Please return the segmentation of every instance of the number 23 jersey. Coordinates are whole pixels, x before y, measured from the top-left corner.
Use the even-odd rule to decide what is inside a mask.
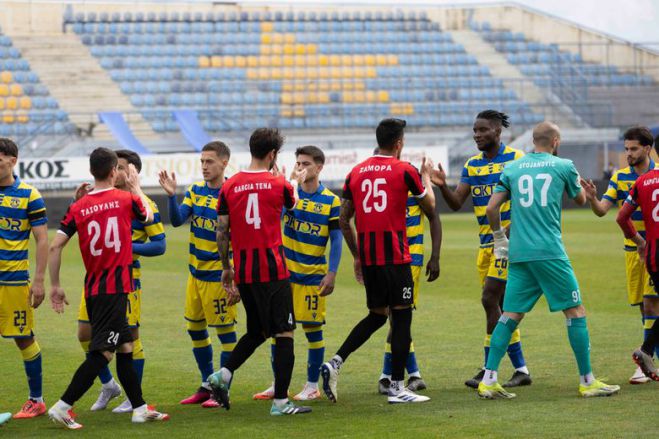
[[[358,246],[361,264],[369,266],[374,265],[407,264],[411,262],[406,233],[406,216],[408,192],[419,199],[425,196],[426,192],[417,169],[409,163],[390,156],[375,155],[355,166],[347,176],[343,190],[343,199],[352,200],[355,211],[355,221],[358,238]]]
[[[218,216],[229,215],[235,279],[236,284],[248,284],[258,282],[269,282],[290,278],[286,265],[282,240],[281,223],[282,211],[284,207],[291,209],[295,204],[295,196],[293,187],[282,175],[276,176],[268,171],[247,171],[243,170],[226,181],[221,188],[218,209]]]

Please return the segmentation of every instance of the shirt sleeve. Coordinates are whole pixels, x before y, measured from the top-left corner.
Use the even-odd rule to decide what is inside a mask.
[[[570,161],[566,173],[566,191],[570,199],[572,199],[579,195],[582,189],[582,187],[579,181],[580,177],[578,172],[575,167],[573,162]]]
[[[340,201],[338,197],[334,196],[332,204],[330,209],[329,222],[329,226],[328,224],[330,230],[338,229],[339,227],[340,205]]]
[[[145,231],[150,241],[156,241],[165,239],[165,232],[157,204],[154,202],[149,203],[153,213],[153,222],[145,227]]]
[[[47,223],[46,211],[46,207],[43,199],[41,195],[37,189],[33,188],[31,191],[30,196],[28,201],[27,212],[29,222],[32,227],[43,225]]]
[[[414,197],[419,198],[423,198],[426,194],[426,190],[423,184],[419,171],[411,164],[407,164],[404,176],[407,187]]]
[[[615,204],[618,199],[618,173],[616,172],[611,178],[608,185],[607,189],[603,195],[602,198],[607,200]],[[619,201],[624,201],[623,199]]]
[[[348,200],[352,200],[353,196],[350,187],[351,173],[349,173],[346,178],[344,183],[343,190],[342,198]]]
[[[59,230],[58,231],[65,234],[70,238],[75,234],[77,230],[77,226],[75,222],[75,218],[71,210],[71,206],[69,206],[65,215],[60,224]]]
[[[295,195],[295,191],[293,187],[289,182],[285,180],[283,176],[280,178],[284,179],[284,206],[286,209],[290,209],[294,208],[296,201]]]
[[[132,218],[136,219],[141,222],[145,222],[147,218],[147,211],[140,197],[134,194],[131,194],[131,206]]]
[[[218,216],[223,215],[229,215],[229,206],[227,202],[226,192],[225,189],[227,186],[225,183],[220,190],[219,199],[217,204],[217,208]]]
[[[469,161],[467,161],[464,166],[462,170],[460,181],[461,183],[470,184],[469,177],[469,171],[468,169]]]
[[[636,183],[638,182],[635,182],[632,187],[631,187],[628,195],[625,201],[625,203],[627,203],[635,207],[636,209],[639,205],[638,198],[638,189]]]
[[[508,168],[504,168],[504,169],[501,174],[499,181],[495,187],[494,190],[495,193],[506,192],[510,193],[510,177],[508,172],[506,172]]]

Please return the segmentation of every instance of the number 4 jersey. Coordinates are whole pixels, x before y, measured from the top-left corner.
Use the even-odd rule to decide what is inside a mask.
[[[426,192],[417,169],[409,163],[390,156],[375,155],[354,167],[347,176],[343,190],[343,198],[353,201],[361,264],[369,266],[374,265],[407,264],[411,262],[406,233],[406,216],[408,191],[417,198],[424,198]]]
[[[63,233],[71,237],[77,232],[79,236],[79,246],[86,270],[85,283],[85,297],[103,294],[126,294],[133,291],[132,260],[132,220],[145,221],[147,215],[144,205],[139,197],[126,191],[111,188],[91,192],[71,205],[61,223],[58,233]]]
[[[511,220],[509,258],[510,263],[555,259],[568,259],[562,240],[561,227],[562,198],[565,191],[571,200],[580,193],[579,175],[572,161],[560,158],[547,153],[531,153],[506,165],[494,193],[508,192],[511,202]]]
[[[235,279],[236,284],[248,284],[258,282],[269,282],[290,278],[286,265],[282,241],[281,222],[283,207],[290,209],[295,205],[294,188],[281,176],[276,176],[268,171],[244,171],[234,175],[222,185],[218,207],[218,216],[228,215],[231,233]]]

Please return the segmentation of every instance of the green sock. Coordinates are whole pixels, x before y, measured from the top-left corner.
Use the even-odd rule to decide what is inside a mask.
[[[518,322],[513,319],[503,316],[499,320],[492,334],[490,342],[490,347],[486,365],[486,369],[495,371],[498,370],[499,365],[506,352],[513,333],[518,326]]]
[[[577,362],[580,375],[586,375],[592,372],[592,369],[590,359],[590,343],[588,330],[585,316],[580,318],[566,319],[569,340]]]

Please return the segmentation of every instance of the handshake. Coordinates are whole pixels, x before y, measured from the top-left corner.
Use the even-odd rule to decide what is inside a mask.
[[[493,230],[494,246],[493,252],[496,259],[508,259],[509,247],[509,241],[503,228],[494,232]]]

